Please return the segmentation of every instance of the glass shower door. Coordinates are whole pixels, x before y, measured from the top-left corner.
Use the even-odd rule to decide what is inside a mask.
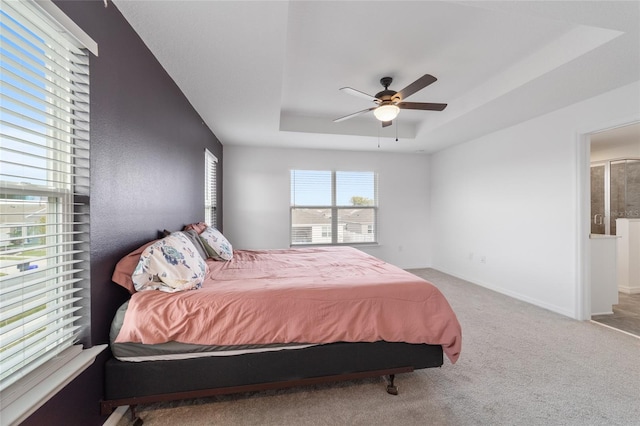
[[[591,163],[591,234],[597,234],[616,235],[616,218],[640,218],[640,159],[621,159],[608,161],[601,163]]]
[[[636,218],[640,217],[640,160],[620,160],[610,162],[610,235],[616,235],[616,219],[621,218]]]
[[[591,234],[606,234],[605,223],[605,202],[606,198],[605,187],[605,164],[596,164],[591,166],[590,176],[591,194]]]

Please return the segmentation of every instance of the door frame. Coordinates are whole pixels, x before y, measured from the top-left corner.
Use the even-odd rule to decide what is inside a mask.
[[[577,179],[577,224],[576,234],[577,238],[576,273],[577,282],[576,289],[576,305],[575,315],[577,320],[591,320],[591,253],[589,241],[591,216],[590,175],[590,152],[591,144],[590,135],[640,122],[640,114],[631,117],[623,118],[611,122],[597,124],[578,131],[576,139]]]

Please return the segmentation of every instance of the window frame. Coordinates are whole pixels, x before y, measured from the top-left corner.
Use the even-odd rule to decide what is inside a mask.
[[[217,215],[218,217],[217,206],[217,168],[218,160],[216,156],[207,149],[205,147],[205,192],[204,196],[205,218],[205,223],[210,226],[217,228],[218,224]]]
[[[290,234],[289,243],[291,247],[318,246],[352,246],[379,245],[378,218],[379,211],[378,198],[378,173],[370,170],[364,171],[329,170],[311,170],[291,169],[290,174],[290,192],[291,196],[289,214],[289,230]],[[294,175],[297,172],[307,172],[305,171],[331,173],[331,205],[295,205]],[[373,204],[364,206],[354,205],[340,205],[337,201],[337,195],[339,190],[338,177],[342,173],[371,173],[373,180]],[[298,228],[306,230],[311,227],[311,242],[304,241],[296,243],[297,235],[293,221],[296,210],[330,210],[331,220],[329,224],[318,224],[320,237],[317,243],[313,243],[313,224],[301,224]],[[344,223],[341,230],[340,212],[347,210],[371,210],[373,217],[372,223],[367,223],[367,232],[359,233],[366,236],[372,235],[372,241],[344,241],[344,233],[348,224]],[[325,227],[330,227],[330,241],[325,241]],[[305,232],[302,236],[306,237],[309,232]],[[361,223],[360,227],[366,225]],[[342,230],[342,239],[340,236]]]
[[[3,25],[12,35],[5,35],[13,44],[3,54],[3,69],[14,69],[2,97],[16,106],[6,108],[2,138],[6,139],[4,164],[10,164],[2,177],[0,188],[4,205],[17,207],[33,205],[33,197],[42,197],[40,201],[47,206],[46,211],[29,212],[46,217],[42,226],[24,219],[16,221],[27,235],[33,233],[23,229],[36,229],[36,238],[40,238],[37,253],[30,253],[29,262],[39,262],[40,269],[18,269],[18,273],[3,275],[3,316],[8,320],[2,324],[10,333],[15,319],[36,328],[38,333],[47,332],[25,347],[29,335],[21,334],[16,346],[4,345],[7,352],[22,345],[21,351],[36,358],[3,378],[0,417],[9,423],[20,423],[91,364],[108,345],[97,345],[85,350],[78,342],[89,341],[90,303],[87,296],[90,287],[89,198],[89,51],[97,56],[97,44],[54,4],[48,0],[27,1],[2,3]],[[3,231],[1,247],[17,253],[28,251],[22,236],[13,238]],[[44,312],[34,315],[25,310],[31,298],[34,306],[45,304]],[[34,68],[17,68],[13,64],[16,60],[30,62]],[[11,269],[22,259],[16,259],[1,266]],[[38,325],[41,319],[53,330],[64,330],[63,334]],[[24,209],[5,217],[28,215]],[[2,223],[5,229],[12,224],[12,219]],[[45,353],[35,350],[40,347],[46,347]],[[30,87],[34,94],[28,93],[24,87]],[[9,83],[10,79],[21,83]]]

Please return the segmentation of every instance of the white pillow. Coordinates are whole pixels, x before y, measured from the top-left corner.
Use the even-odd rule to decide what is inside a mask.
[[[197,289],[201,287],[207,271],[206,263],[193,244],[183,233],[173,233],[147,247],[142,253],[139,261],[132,275],[132,280],[137,291],[150,290],[158,290],[166,292],[175,292],[185,290]]]
[[[233,256],[233,251],[232,246],[219,230],[208,225],[205,230],[199,235],[209,256],[210,257],[216,260],[231,260]]]

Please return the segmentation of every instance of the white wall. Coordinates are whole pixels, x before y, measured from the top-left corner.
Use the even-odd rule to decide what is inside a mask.
[[[579,134],[640,119],[640,83],[635,83],[588,100],[463,144],[432,154],[430,172],[432,235],[432,263],[435,268],[520,299],[572,317],[579,317],[579,277],[580,261],[578,228],[580,207],[584,202],[580,198],[578,175],[581,166]]]
[[[619,159],[640,158],[640,139],[635,139],[621,143],[613,144],[610,146],[603,145],[596,150],[592,149],[590,158],[592,162],[605,161],[615,159]]]
[[[359,246],[363,251],[403,268],[414,268],[430,266],[429,199],[428,179],[429,171],[429,157],[425,155],[395,154],[372,152],[360,152],[294,149],[271,149],[252,147],[224,146],[224,195],[223,210],[225,235],[235,248],[256,249],[289,248],[289,217],[290,193],[289,170],[294,169],[361,171],[377,171],[379,178],[379,246]]]
[[[591,138],[591,145],[590,158],[592,162],[620,159],[640,158],[640,121],[626,126],[619,127],[594,134]]]

